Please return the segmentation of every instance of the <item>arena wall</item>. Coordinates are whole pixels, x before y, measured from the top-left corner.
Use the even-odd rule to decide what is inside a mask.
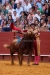
[[[15,37],[16,36],[22,36],[24,35],[12,32],[0,32],[0,60],[11,60],[10,53],[10,51],[2,46],[7,43],[8,44],[10,44]],[[40,54],[41,60],[39,61],[44,61],[49,62],[50,60],[50,32],[40,32]],[[14,59],[18,60],[17,55],[17,53],[14,54]],[[28,55],[24,55],[24,60],[27,60]],[[32,55],[32,59],[30,60],[34,60],[34,52]]]

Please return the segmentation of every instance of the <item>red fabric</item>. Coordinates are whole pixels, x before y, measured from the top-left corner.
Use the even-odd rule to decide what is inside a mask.
[[[27,32],[27,30],[23,30],[23,32]]]
[[[22,33],[20,29],[15,26],[14,23],[11,23],[10,27],[11,29],[16,30]],[[27,30],[23,30],[23,32],[27,32]]]
[[[10,28],[14,30],[21,31],[20,29],[15,26],[14,27],[14,23],[11,23]]]
[[[35,51],[35,56],[38,56],[37,47],[37,43],[35,39],[33,43]]]
[[[19,30],[20,32],[20,29],[15,26],[13,26],[13,30]]]
[[[15,24],[11,23],[10,28],[13,29],[13,25]]]

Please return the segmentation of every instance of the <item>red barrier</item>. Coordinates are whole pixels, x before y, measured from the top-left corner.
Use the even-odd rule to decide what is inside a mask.
[[[22,36],[22,34],[19,34],[11,32],[0,32],[0,54],[9,54],[11,52],[9,50],[4,48],[3,45],[7,43],[8,44],[12,43],[11,42],[14,38],[14,36],[19,35],[17,36]],[[39,45],[41,45],[40,50],[41,54],[44,55],[50,55],[50,32],[41,32],[40,35],[41,44]]]
[[[48,32],[44,31],[46,32],[40,32],[40,54],[43,55],[50,55],[50,32]],[[15,36],[22,36],[22,34],[19,34],[15,33]]]
[[[0,54],[9,54],[10,52],[10,51],[2,46],[5,44],[10,44],[14,37],[14,33],[10,32],[0,32]]]
[[[40,53],[44,55],[50,55],[50,32],[41,32],[40,35],[40,41],[41,39],[40,43],[41,41],[40,46],[41,46],[40,49]]]

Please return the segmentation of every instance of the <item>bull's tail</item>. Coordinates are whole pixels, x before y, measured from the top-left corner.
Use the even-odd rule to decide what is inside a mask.
[[[5,46],[3,47],[9,49],[10,47],[10,45],[6,44],[2,45]]]

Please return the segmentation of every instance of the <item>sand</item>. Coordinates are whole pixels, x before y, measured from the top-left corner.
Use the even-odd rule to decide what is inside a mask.
[[[30,66],[27,66],[27,63],[25,62],[24,61],[22,66],[19,66],[19,65],[18,61],[13,61],[16,63],[13,65],[11,65],[11,61],[7,61],[3,60],[5,61],[0,61],[0,75],[50,75],[50,63],[39,63],[39,65],[32,65],[32,61],[30,64]]]

